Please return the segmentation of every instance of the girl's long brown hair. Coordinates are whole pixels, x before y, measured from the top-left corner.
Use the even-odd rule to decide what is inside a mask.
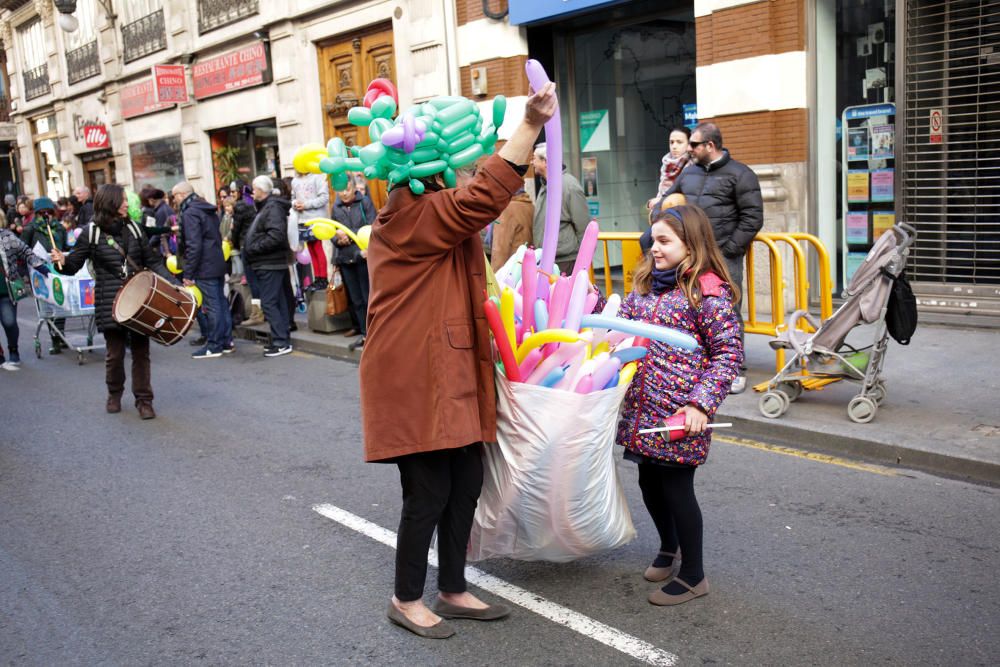
[[[689,254],[677,267],[678,283],[693,308],[700,308],[702,296],[698,277],[707,272],[714,272],[732,288],[734,303],[740,300],[740,287],[734,284],[726,263],[717,245],[710,222],[702,209],[693,205],[664,208],[660,201],[650,213],[650,226],[659,221],[667,224],[687,247]],[[634,289],[640,294],[645,295],[651,291],[654,262],[651,252],[647,252],[633,276]]]

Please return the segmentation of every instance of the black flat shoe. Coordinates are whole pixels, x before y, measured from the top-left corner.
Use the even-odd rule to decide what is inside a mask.
[[[503,603],[494,604],[482,609],[463,607],[449,603],[437,597],[430,609],[438,615],[450,619],[463,619],[487,621],[497,620],[507,617],[511,612],[511,608]]]
[[[432,626],[427,627],[418,625],[409,620],[391,601],[390,603],[387,615],[390,621],[400,626],[421,637],[433,639],[444,639],[455,635],[455,630],[443,620]]]

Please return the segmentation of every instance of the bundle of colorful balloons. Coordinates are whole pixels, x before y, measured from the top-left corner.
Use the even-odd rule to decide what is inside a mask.
[[[333,138],[325,145],[309,143],[298,150],[293,159],[294,168],[301,173],[322,173],[328,175],[332,187],[337,191],[346,188],[349,181],[348,172],[363,172],[366,178],[388,180],[391,185],[407,182],[412,192],[418,195],[424,193],[424,184],[420,179],[440,174],[446,187],[455,187],[457,180],[456,170],[471,165],[480,157],[492,153],[497,140],[497,129],[502,125],[506,109],[506,98],[498,95],[493,101],[490,123],[485,125],[476,103],[463,97],[442,96],[414,106],[393,120],[398,108],[398,94],[392,83],[384,79],[375,79],[368,87],[361,106],[350,108],[347,119],[354,125],[367,128],[371,143],[363,147],[355,146],[348,148],[340,138]]]
[[[540,255],[532,248],[522,246],[495,275],[501,294],[489,298],[484,305],[497,356],[500,360],[499,370],[512,382],[521,382],[581,393],[587,393],[629,384],[636,371],[637,362],[645,356],[652,340],[689,350],[699,346],[693,337],[673,329],[617,317],[621,296],[610,295],[600,314],[593,313],[601,296],[589,279],[589,271],[598,240],[599,224],[592,220],[586,229],[570,276],[562,275],[554,263],[562,205],[561,178],[548,181],[543,243]],[[561,122],[558,111],[545,125],[547,148],[554,155],[561,155],[562,137]],[[533,90],[541,90],[550,80],[538,61],[528,60],[525,71]]]

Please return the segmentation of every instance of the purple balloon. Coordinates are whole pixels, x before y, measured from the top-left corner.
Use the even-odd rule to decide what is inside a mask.
[[[557,247],[562,200],[562,135],[560,111],[558,107],[550,120],[545,123],[546,153],[547,163],[555,166],[549,171],[546,185],[547,191],[544,231],[540,267],[551,267],[554,262]],[[537,60],[529,59],[526,63],[526,72],[530,85],[536,92],[542,89],[550,80],[543,67]]]

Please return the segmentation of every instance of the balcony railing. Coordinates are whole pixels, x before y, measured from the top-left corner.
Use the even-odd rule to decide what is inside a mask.
[[[250,16],[257,14],[259,10],[259,0],[198,0],[198,19],[199,35]]]
[[[126,63],[133,61],[166,48],[166,36],[163,10],[160,9],[122,27],[124,51],[124,59]]]
[[[91,42],[73,50],[66,52],[68,83],[73,84],[97,75],[101,72],[97,39]]]
[[[25,70],[23,74],[25,101],[31,100],[50,93],[50,88],[47,63],[40,66],[29,70]]]

